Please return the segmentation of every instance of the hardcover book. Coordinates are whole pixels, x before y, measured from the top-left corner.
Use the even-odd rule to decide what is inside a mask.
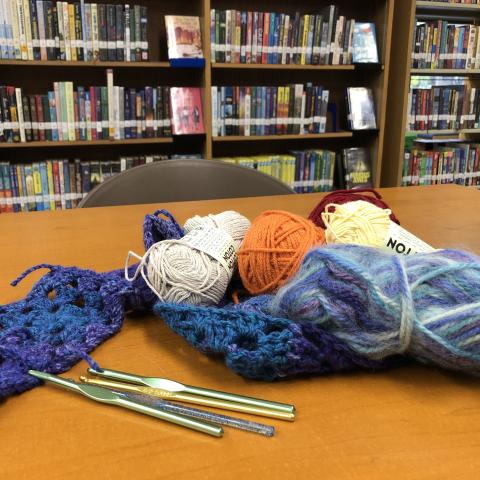
[[[353,42],[353,63],[379,63],[376,38],[375,23],[356,22],[354,26],[353,37],[352,44]]]
[[[182,16],[166,15],[165,20],[168,42],[168,55],[169,59],[188,58],[203,58],[200,24],[199,17],[193,16]]]
[[[349,87],[347,91],[348,119],[351,130],[364,130],[377,129],[372,90],[370,88],[360,87]]]
[[[202,103],[201,88],[172,87],[170,90],[171,102],[172,126],[174,135],[191,134],[201,134],[205,133],[204,123],[203,122]]]

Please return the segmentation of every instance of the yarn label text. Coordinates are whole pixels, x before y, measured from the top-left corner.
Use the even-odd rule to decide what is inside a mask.
[[[237,259],[237,253],[233,239],[225,230],[213,227],[201,228],[193,230],[183,237],[182,242],[186,243],[191,247],[207,254],[221,264],[229,274],[232,274],[235,268]]]
[[[386,247],[392,250],[397,254],[406,255],[417,253],[425,253],[435,251],[432,247],[402,227],[391,221],[386,243]]]

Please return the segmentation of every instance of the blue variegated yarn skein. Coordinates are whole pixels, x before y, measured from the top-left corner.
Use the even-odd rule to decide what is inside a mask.
[[[462,251],[446,250],[400,257],[374,248],[354,245],[333,245],[312,250],[306,257],[297,275],[272,298],[268,309],[272,315],[298,321],[311,321],[343,341],[357,353],[367,358],[380,360],[396,354],[406,354],[422,362],[479,375],[480,371],[480,257]]]

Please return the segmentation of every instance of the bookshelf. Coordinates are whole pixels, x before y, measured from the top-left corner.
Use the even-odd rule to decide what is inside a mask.
[[[203,113],[206,135],[194,136],[187,135],[164,138],[144,138],[120,140],[62,141],[36,141],[25,143],[0,143],[0,162],[38,162],[53,158],[115,159],[118,154],[142,153],[151,154],[200,154],[207,159],[228,156],[233,146],[237,155],[283,154],[295,149],[330,149],[338,152],[347,147],[366,147],[370,153],[374,185],[379,187],[382,176],[382,158],[385,133],[386,107],[394,6],[394,0],[370,0],[358,3],[347,0],[326,1],[300,0],[294,3],[289,0],[264,0],[260,2],[252,0],[194,0],[190,2],[179,2],[172,0],[143,0],[139,3],[148,8],[148,61],[137,62],[100,61],[18,60],[0,60],[1,84],[20,86],[26,95],[41,94],[49,89],[54,81],[73,81],[75,86],[105,84],[105,69],[113,69],[115,84],[130,88],[140,88],[146,85],[183,86],[201,87],[203,91]],[[224,64],[212,61],[210,38],[210,12],[212,8],[293,13],[297,10],[303,14],[316,11],[333,3],[339,6],[341,14],[359,21],[375,22],[380,65]],[[214,137],[212,131],[211,87],[226,85],[267,85],[271,86],[311,82],[330,90],[330,101],[337,106],[336,125],[333,125],[333,116],[329,114],[325,133],[297,135],[242,136]],[[205,68],[173,68],[168,61],[166,32],[163,17],[168,14],[200,16]],[[345,99],[345,89],[351,86],[369,87],[373,89],[378,130],[348,132]],[[124,0],[98,0],[97,4],[124,4]]]
[[[417,19],[424,20],[431,20],[444,19],[455,23],[480,25],[480,4],[465,4],[408,0],[396,1],[392,36],[396,39],[392,44],[391,63],[386,119],[385,136],[381,182],[382,186],[400,186],[402,181],[405,141],[406,136],[418,133],[407,131],[407,121],[409,117],[409,95],[412,77],[418,76],[454,78],[459,77],[465,78],[465,82],[475,82],[480,73],[480,69],[442,68],[413,68],[411,53],[414,47],[414,36]],[[428,130],[424,132],[434,135],[443,134],[455,134],[462,140],[480,140],[480,129],[458,128],[456,129]]]

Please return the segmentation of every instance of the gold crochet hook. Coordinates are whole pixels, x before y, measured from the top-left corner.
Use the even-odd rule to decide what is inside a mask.
[[[217,437],[223,437],[223,429],[218,426],[205,423],[190,417],[160,410],[130,399],[124,397],[123,395],[98,386],[82,384],[62,377],[45,372],[29,370],[29,374],[37,378],[83,395],[92,400],[125,408],[185,427]]]
[[[208,396],[198,395],[179,390],[170,388],[169,389],[142,385],[127,384],[104,379],[93,379],[85,377],[80,377],[80,380],[85,383],[107,387],[117,390],[134,392],[159,398],[213,407],[228,410],[246,413],[289,421],[295,420],[295,413],[286,411],[277,410],[256,405],[238,402],[234,400],[236,396],[233,394],[228,394],[224,392],[219,392],[229,399],[218,398],[212,395]],[[159,379],[151,379],[154,380],[162,380],[173,384],[182,385],[169,380]],[[104,370],[102,373],[109,372],[105,375],[108,379],[110,371]],[[251,398],[259,402],[269,402]],[[162,383],[165,387],[169,384]],[[241,397],[249,399],[251,397]],[[210,390],[208,392],[217,392]]]
[[[123,382],[135,384],[176,393],[189,394],[201,397],[211,398],[259,408],[291,414],[291,420],[293,420],[295,415],[295,409],[294,405],[287,404],[266,400],[225,392],[214,390],[183,384],[169,379],[154,377],[146,377],[124,372],[114,370],[106,369],[97,370],[89,367],[88,373],[102,378],[116,380]]]

